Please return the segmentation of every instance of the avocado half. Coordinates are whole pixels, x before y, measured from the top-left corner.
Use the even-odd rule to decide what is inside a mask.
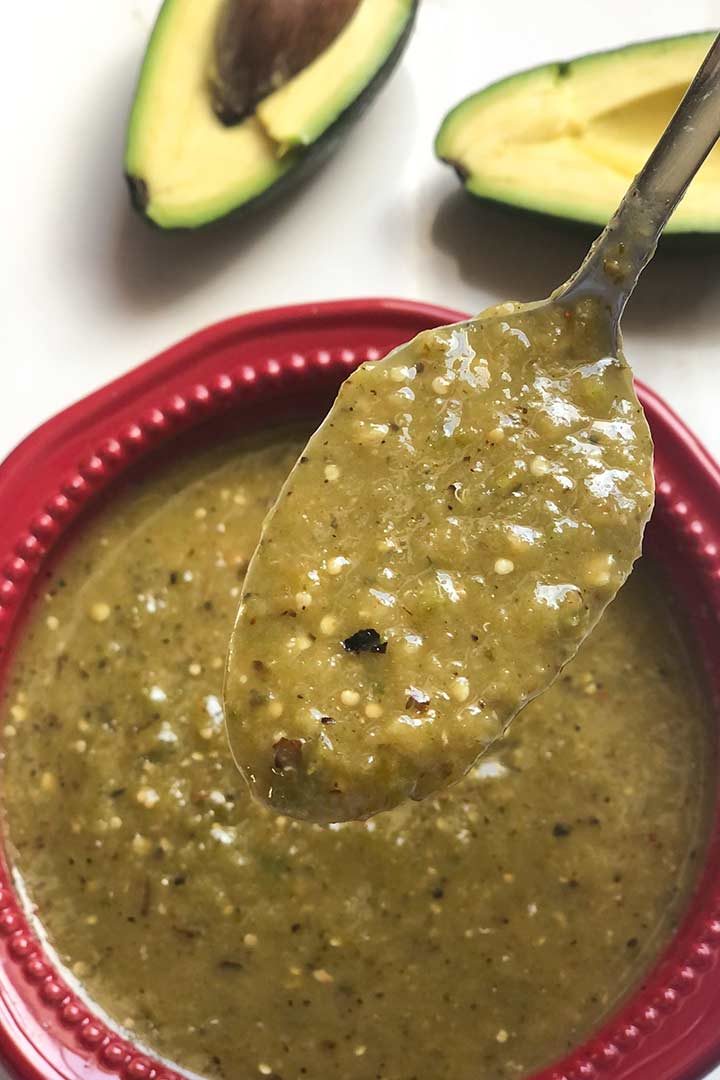
[[[143,63],[129,124],[124,165],[133,205],[148,221],[164,229],[200,227],[283,189],[323,161],[333,151],[351,120],[357,118],[386,80],[399,59],[410,36],[419,0],[361,0],[355,14],[327,49],[289,81],[259,102],[253,114],[235,126],[224,126],[213,110],[209,80],[217,24],[224,0],[165,0],[158,16]]]
[[[644,164],[714,40],[715,31],[634,44],[620,49],[587,55],[572,61],[539,66],[499,81],[462,101],[447,115],[436,138],[437,157],[454,167],[468,192],[477,198],[590,226],[604,226],[614,212],[631,181]],[[667,234],[720,234],[720,149],[715,147],[668,224]]]

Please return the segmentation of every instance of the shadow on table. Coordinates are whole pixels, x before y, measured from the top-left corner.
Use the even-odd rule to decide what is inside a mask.
[[[517,212],[479,203],[462,191],[455,191],[441,203],[433,224],[432,237],[439,248],[456,259],[460,275],[465,282],[490,290],[500,298],[526,301],[545,297],[580,265],[592,239],[592,232],[539,219],[521,211]],[[641,283],[629,306],[624,324],[628,330],[650,332],[676,322],[689,322],[696,310],[715,296],[720,305],[720,250],[714,251],[698,241],[685,248],[661,247],[655,259],[645,272]]]
[[[165,305],[205,283],[232,261],[238,261],[238,277],[240,282],[244,272],[250,273],[252,252],[278,220],[290,212],[312,178],[304,177],[293,190],[275,194],[267,204],[228,217],[196,230],[164,231],[145,222],[127,204],[120,212],[113,262],[113,268],[118,286],[126,299],[134,308],[148,310]]]

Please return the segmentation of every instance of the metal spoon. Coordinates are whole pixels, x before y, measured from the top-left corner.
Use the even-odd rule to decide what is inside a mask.
[[[577,272],[553,293],[548,302],[566,302],[589,296],[599,298],[607,307],[611,337],[618,342],[622,313],[642,271],[654,255],[659,238],[686,190],[720,136],[720,35],[718,35],[673,117],[640,173],[636,177],[610,222],[591,248]]]
[[[577,273],[545,302],[502,305],[467,323],[426,332],[379,363],[364,364],[345,382],[328,417],[308,444],[270,514],[248,571],[228,661],[225,701],[232,751],[255,796],[281,812],[322,823],[360,818],[430,794],[462,777],[526,703],[547,688],[593,628],[627,577],[638,554],[653,495],[651,440],[621,348],[620,321],[624,307],[669,217],[720,133],[720,43],[719,37],[654,152]]]

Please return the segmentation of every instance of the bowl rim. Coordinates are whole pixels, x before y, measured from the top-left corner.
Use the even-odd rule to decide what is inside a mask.
[[[318,396],[334,392],[345,371],[366,359],[375,359],[419,330],[467,318],[462,313],[442,307],[394,299],[360,299],[274,308],[229,319],[196,333],[52,417],[21,442],[0,467],[0,677],[6,664],[28,594],[47,555],[95,496],[133,463],[174,436],[232,408],[261,416],[300,391]],[[672,941],[638,988],[586,1043],[528,1080],[696,1080],[720,1059],[720,812],[716,823],[703,877]],[[4,862],[0,869],[0,1054],[23,1080],[97,1080],[110,1074],[130,1080],[178,1080],[187,1074],[155,1058],[101,1018],[54,966],[30,925]],[[701,567],[707,584],[706,603],[710,623],[720,622],[720,467],[669,406],[645,386],[637,385],[655,437],[659,513],[681,538],[691,561]]]

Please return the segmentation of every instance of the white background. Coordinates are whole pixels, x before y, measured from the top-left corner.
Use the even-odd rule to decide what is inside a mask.
[[[470,91],[521,67],[654,36],[720,25],[720,0],[545,0],[424,0],[416,36],[390,85],[322,174],[285,202],[250,219],[196,235],[168,236],[151,231],[129,213],[122,176],[124,128],[138,65],[158,4],[157,0],[45,0],[19,4],[3,3],[3,58],[0,70],[3,164],[0,170],[0,335],[0,457],[52,413],[202,325],[249,309],[311,299],[383,294],[432,301],[473,311],[501,298],[529,299],[543,296],[579,263],[585,242],[558,229],[482,211],[460,195],[453,175],[433,159],[432,140],[445,110]],[[720,455],[718,344],[720,337],[720,253],[661,254],[642,281],[625,320],[626,350],[639,375],[663,394],[714,451]]]

